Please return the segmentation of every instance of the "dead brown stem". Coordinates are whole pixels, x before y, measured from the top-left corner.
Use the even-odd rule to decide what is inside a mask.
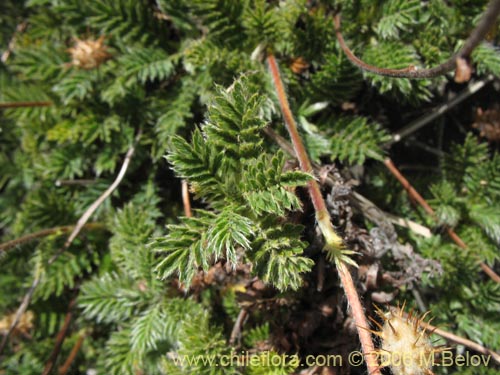
[[[240,337],[243,324],[245,320],[248,315],[248,311],[245,309],[241,309],[234,325],[231,333],[229,343],[230,345],[234,345],[239,337]]]
[[[40,230],[40,231],[28,234],[19,238],[0,244],[0,252],[6,251],[12,248],[30,241],[53,234],[65,233],[70,231],[74,229],[75,225],[70,225],[66,226],[62,226]],[[87,223],[82,229],[98,229],[105,228],[104,224],[100,223]]]
[[[390,158],[385,158],[384,163],[388,170],[392,173],[405,189],[410,197],[416,201],[436,222],[437,218],[434,211],[427,202],[413,187],[409,182],[401,173],[394,164]],[[455,232],[452,228],[446,226],[446,231],[453,241],[460,247],[467,250],[467,246]],[[480,262],[480,266],[487,275],[495,282],[500,283],[500,276],[493,271],[490,267],[483,262]]]
[[[451,71],[456,68],[458,58],[468,58],[472,52],[484,38],[495,22],[500,12],[500,0],[492,0],[483,14],[477,26],[471,33],[469,37],[465,42],[461,50],[451,56],[448,60],[436,67],[428,69],[417,69],[414,65],[404,69],[390,69],[377,67],[369,64],[356,57],[346,44],[341,33],[341,17],[338,13],[334,18],[335,24],[335,32],[340,45],[344,52],[352,63],[364,70],[380,75],[398,78],[433,78],[444,74]]]
[[[52,106],[53,104],[52,102],[48,101],[44,101],[42,102],[14,102],[0,103],[0,109],[18,108],[29,107],[43,107]]]

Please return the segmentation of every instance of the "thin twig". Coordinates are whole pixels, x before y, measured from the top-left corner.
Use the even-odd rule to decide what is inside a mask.
[[[492,0],[483,14],[478,24],[464,44],[460,51],[452,55],[448,60],[436,67],[428,69],[417,69],[414,65],[404,69],[390,69],[377,67],[369,64],[356,57],[346,44],[341,33],[341,18],[339,13],[334,18],[335,24],[335,32],[340,45],[344,52],[352,63],[364,70],[380,75],[399,78],[431,78],[439,76],[451,71],[456,68],[458,58],[468,58],[472,52],[484,38],[495,22],[500,12],[500,0]]]
[[[236,342],[237,340],[241,335],[241,331],[243,324],[245,320],[248,315],[248,311],[245,309],[241,309],[236,320],[231,333],[229,343],[232,347]]]
[[[363,308],[349,270],[343,261],[338,261],[337,255],[334,255],[335,262],[343,288],[350,306],[357,329],[368,371],[371,374],[380,374],[379,368],[375,354],[373,343]],[[294,150],[302,171],[309,173],[313,171],[312,165],[310,161],[297,129],[295,121],[291,112],[276,60],[273,54],[269,54],[267,58],[270,71],[280,104],[281,111],[289,134],[291,138]],[[314,206],[316,215],[316,220],[325,240],[327,252],[332,252],[341,251],[342,247],[342,240],[334,231],[329,211],[327,209],[317,181],[313,179],[308,182],[309,194]]]
[[[421,320],[418,320],[420,326],[425,329],[442,337],[456,344],[465,346],[484,355],[491,356],[496,362],[500,364],[500,355],[494,351],[487,348],[477,343],[449,332],[445,331],[434,326]],[[409,314],[404,314],[407,316]]]
[[[10,41],[9,42],[7,49],[3,52],[0,59],[2,63],[6,63],[6,62],[9,58],[15,46],[15,44],[18,34],[24,32],[28,24],[27,21],[24,21],[19,24],[18,24],[14,33]]]
[[[98,180],[92,179],[73,179],[71,180],[59,179],[55,181],[55,186],[59,187],[64,186],[69,186],[73,185],[82,186],[94,184],[99,181]]]
[[[396,178],[407,192],[409,196],[417,202],[433,219],[437,221],[436,215],[434,211],[427,202],[414,188],[409,182],[401,173],[396,167],[390,158],[385,158],[384,163],[388,169]],[[493,271],[488,265],[483,262],[480,262],[480,266],[483,271],[493,280],[498,283],[500,283],[500,276]],[[448,234],[451,238],[460,248],[467,249],[467,246],[461,239],[454,231],[453,229],[447,226],[446,230]]]
[[[74,229],[76,225],[70,225],[66,226],[60,226],[52,228],[44,229],[37,232],[31,233],[16,239],[9,241],[0,244],[0,253],[8,250],[19,245],[29,242],[38,238],[47,236],[53,234],[62,234],[70,231]],[[86,223],[83,229],[98,229],[105,228],[105,225],[101,223]]]
[[[51,106],[54,104],[52,102],[48,101],[43,101],[41,102],[12,102],[0,103],[0,109],[18,108],[29,107],[46,107]]]
[[[80,218],[73,230],[61,249],[57,252],[49,259],[48,264],[52,264],[71,244],[78,235],[92,215],[98,208],[114,191],[118,187],[125,175],[135,150],[135,145],[141,137],[142,132],[140,129],[137,134],[134,142],[127,152],[120,170],[116,178],[110,186],[91,204]]]
[[[390,145],[398,142],[430,123],[437,118],[441,116],[460,103],[484,87],[493,80],[493,76],[486,79],[478,81],[471,84],[451,100],[432,110],[421,117],[411,122],[403,128],[392,135],[392,139],[386,145]]]
[[[92,204],[84,213],[74,228],[64,245],[54,256],[49,259],[48,264],[52,264],[70,245],[83,228],[90,217],[95,211],[112,193],[118,186],[124,177],[129,165],[135,150],[135,145],[140,139],[142,132],[140,129],[134,142],[127,152],[121,168],[115,180],[105,192],[99,197]],[[34,292],[41,279],[41,275],[36,275],[30,288],[23,300],[17,311],[16,316],[7,333],[4,337],[0,346],[0,354],[1,354],[12,332],[16,327],[22,315],[26,310],[30,302]]]
[[[70,302],[66,316],[63,324],[56,338],[56,342],[54,347],[45,365],[42,375],[49,375],[51,372],[56,362],[65,339],[68,333],[70,324],[72,320],[74,311],[73,310],[76,303],[76,296]]]
[[[186,217],[192,217],[191,204],[190,205],[189,189],[188,183],[186,180],[182,180],[182,196],[184,211]]]
[[[58,374],[61,375],[66,375],[75,359],[81,347],[86,336],[84,333],[80,334],[77,340],[71,350],[66,360],[63,365],[59,367]]]

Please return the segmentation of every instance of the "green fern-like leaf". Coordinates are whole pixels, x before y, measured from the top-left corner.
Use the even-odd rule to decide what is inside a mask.
[[[158,341],[164,339],[166,331],[165,322],[165,313],[161,305],[156,305],[149,309],[144,311],[134,322],[131,328],[131,343],[132,349],[143,353],[148,350],[153,350],[157,348]]]
[[[161,111],[158,115],[155,125],[155,131],[156,135],[155,139],[154,154],[155,160],[163,155],[167,149],[169,141],[174,134],[179,130],[187,126],[188,120],[192,118],[191,108],[196,98],[196,85],[192,82],[188,81],[178,88],[176,87],[170,92],[167,103],[161,102],[162,106]]]
[[[147,302],[150,296],[145,292],[141,291],[139,283],[133,279],[125,276],[114,273],[106,273],[102,277],[93,279],[84,283],[81,288],[81,292],[78,300],[80,305],[83,309],[83,313],[87,318],[94,319],[99,322],[120,322],[131,317],[139,311]]]
[[[89,97],[93,91],[93,83],[96,79],[96,75],[94,71],[88,71],[80,70],[78,71],[74,71],[63,79],[53,87],[53,91],[57,93],[64,104],[68,104],[75,99],[82,100]]]
[[[476,69],[478,74],[490,73],[496,76],[500,76],[500,54],[498,48],[490,44],[486,43],[481,43],[472,53],[472,59],[476,64]]]
[[[63,70],[65,61],[61,51],[51,46],[43,45],[37,48],[22,49],[16,51],[16,55],[12,65],[13,70],[30,80],[37,80],[47,82],[51,82],[61,78],[63,74]]]
[[[254,0],[252,5],[248,7],[243,15],[243,24],[249,36],[255,40],[256,44],[264,42],[271,45],[274,42],[283,34],[283,29],[287,28],[283,19],[278,12],[277,8],[268,6],[265,0]]]
[[[241,0],[195,0],[190,2],[190,7],[195,14],[199,16],[210,31],[210,38],[218,43],[234,45],[240,42],[244,33],[242,25],[242,14],[245,7],[245,1]]]
[[[137,350],[133,350],[130,341],[131,331],[128,327],[119,331],[114,331],[106,343],[105,347],[105,351],[102,356],[105,367],[109,374],[114,375],[133,375],[140,371],[142,366],[140,354]]]
[[[500,208],[498,205],[488,206],[477,204],[471,206],[469,212],[470,217],[483,229],[490,239],[500,246],[500,214],[499,216]]]
[[[89,4],[89,11],[91,15],[89,19],[90,23],[95,27],[99,28],[103,34],[114,35],[119,35],[122,40],[129,42],[134,41],[141,42],[141,44],[151,45],[156,41],[165,37],[165,29],[159,24],[147,2],[143,0],[96,0]]]
[[[477,167],[488,160],[488,150],[487,145],[483,143],[479,143],[472,133],[468,133],[463,145],[455,144],[451,147],[450,152],[443,159],[442,164],[446,179],[455,184],[456,186],[461,187],[467,175],[471,175]]]
[[[359,69],[353,65],[345,56],[342,52],[337,51],[333,53],[325,54],[325,58],[326,62],[322,65],[319,71],[312,75],[310,86],[308,90],[309,95],[315,100],[320,101],[326,100],[334,104],[339,104],[352,98],[357,94],[361,87],[362,83],[362,75]]]
[[[302,274],[310,271],[313,265],[313,261],[301,255],[307,245],[299,237],[302,227],[289,224],[280,227],[263,230],[262,234],[256,239],[252,245],[252,252],[251,257],[255,262],[256,268],[256,272],[262,280],[273,285],[278,289],[282,291],[289,289],[296,290],[302,285]]]
[[[391,0],[385,4],[383,8],[383,12],[384,16],[380,19],[376,29],[378,35],[383,39],[396,38],[398,37],[401,30],[407,31],[411,26],[417,23],[417,15],[422,6],[421,2],[417,0]]]
[[[194,130],[191,143],[186,142],[183,138],[176,136],[171,139],[171,151],[166,158],[172,164],[174,169],[178,176],[186,179],[192,183],[195,190],[198,194],[215,200],[221,197],[224,189],[223,166],[223,153],[208,146],[200,130]]]
[[[219,95],[215,97],[208,109],[209,113],[207,121],[203,129],[209,140],[216,147],[224,151],[229,159],[246,158],[258,156],[261,150],[262,138],[258,132],[265,127],[267,123],[262,117],[262,112],[266,97],[258,92],[252,92],[249,86],[250,83],[247,77],[244,76],[237,80],[227,89],[219,88]]]
[[[44,269],[39,285],[35,291],[34,296],[34,300],[46,300],[53,296],[58,296],[62,295],[66,288],[73,288],[76,280],[91,272],[92,268],[99,263],[98,253],[93,255],[83,252],[79,254],[73,254],[66,252],[58,257],[56,261]]]
[[[300,202],[298,198],[291,189],[297,186],[304,186],[312,177],[305,173],[298,171],[283,172],[283,169],[285,161],[283,153],[279,152],[276,156],[272,157],[264,156],[257,159],[253,162],[248,164],[239,187],[246,202],[257,215],[261,215],[267,213],[272,213],[279,216],[283,216],[287,210],[296,210],[301,208]]]
[[[164,50],[156,48],[133,48],[120,58],[119,62],[123,66],[124,72],[123,74],[127,77],[126,84],[130,86],[134,85],[137,82],[144,83],[158,80],[161,81],[167,79],[174,71],[174,65],[168,55]]]
[[[158,252],[163,253],[155,269],[160,278],[164,279],[177,272],[180,281],[189,285],[199,266],[207,269],[208,265],[207,252],[201,241],[203,234],[207,229],[213,216],[205,212],[201,218],[184,218],[181,225],[172,225],[168,226],[169,234],[165,237],[156,238],[152,245],[152,250]]]
[[[154,217],[144,210],[135,205],[128,204],[114,216],[113,221],[110,227],[114,234],[110,241],[110,249],[112,258],[124,273],[130,275],[138,280],[142,279],[150,281],[151,277],[151,268],[153,264],[153,255],[146,246],[155,227]]]
[[[370,158],[382,161],[384,152],[381,146],[391,138],[388,134],[378,123],[369,123],[367,119],[363,117],[342,117],[334,123],[333,128],[334,134],[331,140],[331,147],[332,157],[336,157],[345,162],[352,164],[363,164],[366,158]]]
[[[435,208],[436,216],[440,224],[455,227],[458,223],[462,216],[460,209],[462,201],[458,196],[453,185],[445,180],[438,184],[432,185],[430,189],[434,199],[428,202]]]
[[[226,343],[219,329],[211,325],[208,313],[205,311],[201,311],[190,315],[190,319],[186,319],[183,323],[179,333],[178,347],[175,353],[169,353],[176,357],[177,361],[168,360],[166,366],[168,373],[179,374],[224,375],[235,375],[239,373],[235,365],[223,366],[218,366],[219,359],[223,356],[231,357],[231,349]]]
[[[229,207],[218,215],[204,211],[197,211],[200,217],[194,218],[182,218],[182,225],[172,225],[168,226],[169,234],[165,237],[157,238],[152,245],[153,250],[164,255],[155,267],[161,278],[166,278],[174,273],[178,273],[180,281],[189,285],[198,267],[207,270],[211,262],[224,257],[234,266],[237,261],[237,246],[248,250],[253,232],[253,223],[248,219],[238,214],[233,207]]]
[[[231,266],[236,266],[237,262],[237,248],[238,246],[245,250],[250,249],[250,240],[253,236],[254,230],[252,221],[245,217],[238,214],[235,207],[229,207],[218,215],[213,224],[207,232],[205,240],[210,253],[214,255],[216,260],[224,256]]]
[[[488,200],[488,202],[498,202],[500,195],[500,153],[495,153],[491,159],[475,166],[476,167],[467,169],[467,172],[464,177],[464,183],[471,196],[478,197],[480,196]]]

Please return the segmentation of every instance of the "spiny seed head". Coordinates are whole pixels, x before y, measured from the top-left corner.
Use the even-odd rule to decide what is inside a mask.
[[[377,314],[385,321],[379,332],[375,332],[381,339],[381,347],[378,352],[382,367],[389,366],[394,375],[425,375],[432,374],[431,370],[436,352],[441,351],[432,346],[428,334],[419,326],[427,314],[427,313],[420,317],[414,316],[411,311],[407,316],[403,313],[404,305],[402,309],[389,310],[385,312],[377,308]]]
[[[89,70],[96,68],[111,57],[107,50],[107,46],[104,45],[104,36],[102,36],[96,40],[91,39],[81,40],[75,37],[75,45],[67,51],[71,54],[72,60],[71,64],[76,67]]]

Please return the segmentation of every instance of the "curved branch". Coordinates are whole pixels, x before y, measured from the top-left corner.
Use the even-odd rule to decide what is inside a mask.
[[[446,61],[438,66],[428,69],[419,69],[412,65],[404,69],[390,69],[377,67],[369,64],[356,57],[344,41],[341,31],[341,18],[339,13],[334,17],[335,25],[335,30],[337,38],[342,49],[352,63],[362,69],[376,74],[386,76],[398,78],[414,78],[418,79],[433,78],[449,72],[456,68],[458,58],[463,58],[468,57],[484,38],[496,20],[500,12],[500,0],[492,0],[487,9],[483,14],[478,24],[464,44],[461,50],[454,54]]]

